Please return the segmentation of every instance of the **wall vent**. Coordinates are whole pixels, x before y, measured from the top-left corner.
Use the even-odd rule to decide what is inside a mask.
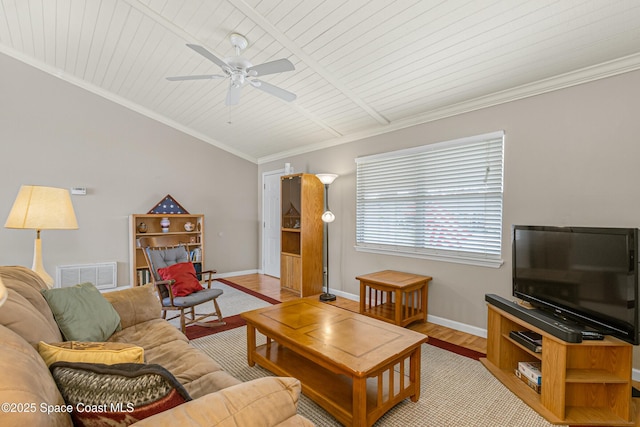
[[[91,282],[99,289],[111,289],[117,287],[117,262],[106,262],[102,263],[71,265],[56,266],[56,276],[55,287],[60,288],[70,287],[80,283]]]

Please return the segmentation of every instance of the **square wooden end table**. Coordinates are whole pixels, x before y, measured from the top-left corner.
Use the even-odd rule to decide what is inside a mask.
[[[390,270],[385,270],[378,272],[355,277],[360,281],[360,313],[374,318],[392,323],[403,327],[417,320],[427,321],[428,284],[432,277]]]
[[[342,424],[348,426],[370,426],[387,411],[407,397],[416,403],[420,395],[420,372],[421,344],[428,340],[425,335],[374,319],[309,298],[304,298],[240,314],[247,322],[248,363],[251,367],[256,363],[278,375],[298,378],[302,382],[302,392],[329,412]],[[256,330],[267,337],[266,344],[256,347]]]

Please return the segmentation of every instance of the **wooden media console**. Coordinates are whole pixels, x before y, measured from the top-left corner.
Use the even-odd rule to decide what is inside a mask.
[[[632,344],[607,336],[603,341],[584,341],[580,343],[566,342],[495,306],[488,305],[487,357],[480,360],[490,372],[516,395],[550,422],[556,424],[600,426],[635,426],[635,408],[632,402]],[[540,361],[542,365],[542,384],[540,394],[533,390],[516,377],[514,372],[520,361]],[[509,333],[515,330],[529,330],[542,334],[542,352],[537,354],[510,338]]]

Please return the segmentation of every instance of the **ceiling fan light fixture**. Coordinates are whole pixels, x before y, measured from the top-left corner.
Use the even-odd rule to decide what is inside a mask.
[[[231,76],[231,85],[236,88],[237,88],[241,87],[244,83],[245,82],[245,78],[243,74],[239,73],[233,73]]]
[[[225,102],[227,106],[237,105],[240,99],[241,89],[248,82],[253,87],[288,102],[293,102],[296,98],[295,94],[266,82],[260,81],[255,77],[280,73],[295,70],[295,66],[286,57],[254,66],[249,60],[241,56],[240,52],[248,46],[248,42],[245,37],[234,32],[228,37],[235,50],[235,55],[221,59],[202,46],[193,44],[186,44],[189,48],[220,67],[229,80],[229,88]],[[177,81],[219,78],[219,75],[200,75],[198,76],[186,76],[166,77],[170,81]]]

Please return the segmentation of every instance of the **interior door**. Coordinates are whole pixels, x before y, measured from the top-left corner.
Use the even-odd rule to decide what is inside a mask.
[[[263,211],[263,246],[262,256],[263,264],[263,273],[275,277],[280,278],[280,243],[281,237],[280,233],[281,229],[280,222],[281,214],[280,191],[280,178],[284,175],[284,171],[280,170],[279,171],[265,172],[263,175]]]

